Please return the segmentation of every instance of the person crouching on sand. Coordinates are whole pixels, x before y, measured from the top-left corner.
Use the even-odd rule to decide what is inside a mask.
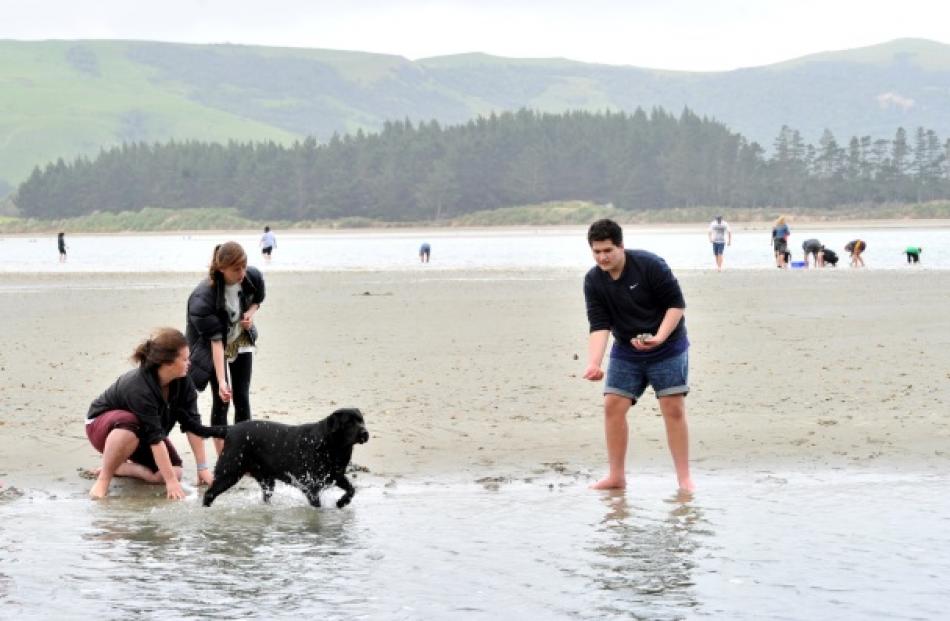
[[[188,378],[189,350],[185,336],[175,328],[160,328],[136,347],[130,359],[139,366],[120,377],[92,402],[86,417],[86,434],[94,448],[102,454],[101,466],[96,473],[97,479],[90,492],[91,497],[97,499],[106,497],[113,476],[137,478],[149,483],[165,483],[167,499],[183,499],[185,495],[180,483],[183,462],[167,436],[177,422],[186,434],[196,462],[198,482],[209,485],[213,478],[207,464],[203,438],[224,435],[226,427],[216,429],[202,426],[197,406],[197,392],[192,381]]]
[[[856,268],[862,268],[866,266],[862,257],[863,252],[866,250],[867,246],[866,242],[860,239],[856,239],[851,241],[845,245],[845,251],[848,252],[851,258],[851,267]]]
[[[648,384],[654,388],[664,420],[668,442],[680,490],[691,493],[694,489],[688,462],[688,430],[684,397],[688,392],[688,342],[684,317],[685,301],[677,280],[663,259],[645,250],[625,250],[621,227],[611,220],[605,219],[591,224],[587,238],[596,264],[585,276],[584,293],[590,330],[588,346],[588,365],[583,375],[586,380],[599,381],[605,376],[601,366],[611,332],[614,337],[604,390],[605,433],[609,470],[606,477],[591,486],[595,489],[625,488],[625,459],[628,440],[627,411],[639,400]]]

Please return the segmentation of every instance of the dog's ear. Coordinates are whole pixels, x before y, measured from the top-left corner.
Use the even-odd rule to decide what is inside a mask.
[[[334,433],[340,429],[342,425],[339,414],[339,409],[333,413],[326,419],[327,427],[327,431],[330,433]]]

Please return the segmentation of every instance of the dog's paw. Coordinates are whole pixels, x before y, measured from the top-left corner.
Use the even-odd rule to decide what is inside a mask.
[[[345,495],[339,499],[336,503],[337,508],[342,508],[349,504],[351,501],[351,497]]]

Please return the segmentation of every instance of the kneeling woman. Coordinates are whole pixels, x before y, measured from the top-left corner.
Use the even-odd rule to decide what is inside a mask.
[[[197,477],[201,483],[210,484],[213,479],[207,465],[203,438],[224,435],[226,428],[202,427],[197,406],[197,392],[188,375],[190,353],[184,334],[173,328],[160,328],[149,338],[138,345],[131,358],[139,367],[122,375],[91,404],[86,420],[86,433],[94,448],[102,454],[102,464],[90,493],[93,498],[106,497],[113,476],[133,477],[154,484],[165,483],[168,499],[181,499],[185,497],[180,481],[182,474],[182,461],[167,435],[177,422],[187,435],[197,466]]]

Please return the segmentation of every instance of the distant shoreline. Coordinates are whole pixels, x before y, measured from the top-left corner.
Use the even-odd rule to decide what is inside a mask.
[[[324,221],[257,221],[242,217],[236,209],[224,208],[169,209],[147,208],[138,212],[98,213],[67,219],[43,220],[0,215],[0,234],[7,236],[49,234],[65,231],[69,234],[204,234],[224,231],[241,232],[260,232],[265,225],[283,232],[425,231],[433,230],[570,229],[586,226],[596,219],[609,217],[625,225],[642,228],[688,230],[704,229],[716,215],[721,215],[737,230],[754,230],[768,228],[779,214],[785,214],[792,225],[832,228],[941,228],[950,226],[950,201],[905,205],[859,206],[826,210],[805,210],[770,208],[731,209],[710,207],[679,208],[645,211],[624,211],[605,205],[575,201],[512,207],[468,214],[437,222],[392,222],[353,217]]]
[[[460,233],[542,231],[550,233],[561,231],[584,231],[587,224],[541,225],[533,224],[511,225],[453,226],[444,224],[428,226],[410,225],[404,226],[374,226],[354,228],[315,227],[311,228],[295,227],[284,229],[273,227],[280,235],[299,235],[318,234],[322,235],[399,234],[424,236],[428,232],[451,231]],[[823,220],[792,220],[793,225],[802,228],[842,229],[900,229],[905,228],[928,229],[950,228],[950,218],[936,219],[860,219],[835,221]],[[227,233],[246,235],[260,233],[260,228],[239,228],[164,230],[119,230],[111,231],[74,229],[66,228],[67,235],[80,235],[88,237],[105,236],[125,236],[212,235]],[[647,223],[624,223],[625,228],[658,232],[705,232],[709,223],[651,222]],[[21,238],[54,235],[61,229],[38,230],[7,232],[0,225],[0,237]],[[733,231],[760,231],[769,229],[773,223],[762,221],[730,221]]]

